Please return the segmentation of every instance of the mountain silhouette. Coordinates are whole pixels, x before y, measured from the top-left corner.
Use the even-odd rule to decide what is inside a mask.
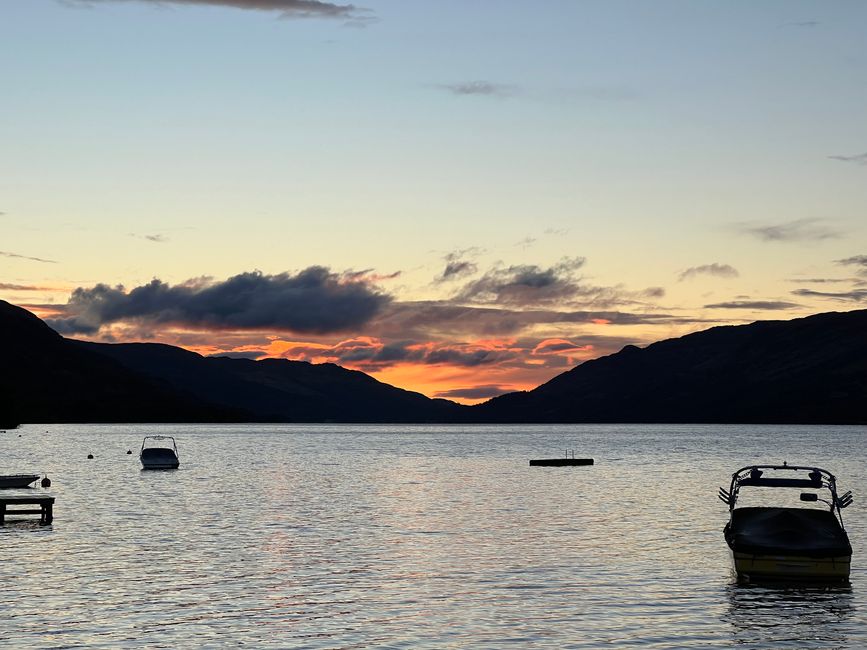
[[[477,407],[479,421],[494,422],[772,423],[867,423],[867,309],[840,313],[826,313],[788,321],[761,321],[746,325],[717,327],[678,338],[658,342],[643,348],[628,345],[618,353],[585,362],[530,391],[502,395]]]
[[[419,393],[408,391],[383,383],[364,373],[346,369],[330,363],[318,364],[280,359],[249,360],[224,357],[207,357],[169,345],[141,343],[125,344],[105,344],[74,342],[79,348],[107,357],[142,375],[162,381],[177,390],[186,390],[201,400],[208,400],[249,413],[252,420],[280,422],[440,422],[456,419],[465,407],[440,399],[433,400]]]
[[[531,391],[506,394],[471,408],[387,385],[363,373],[337,366],[276,359],[253,360],[204,356],[176,347],[154,343],[106,344],[64,339],[30,312],[0,300],[0,426],[21,422],[324,422],[534,423],[628,422],[641,423],[867,423],[867,310],[821,314],[789,321],[761,321],[747,325],[719,327],[643,347],[627,346],[618,353],[584,362]]]
[[[171,389],[124,367],[108,357],[93,354],[59,335],[32,313],[0,300],[0,396],[0,420],[10,422],[187,422],[236,421],[245,419],[244,413]]]
[[[464,407],[445,400],[436,400],[385,384],[363,373],[328,364],[315,364],[275,359],[259,361],[224,358],[208,358],[180,348],[158,344],[100,344],[65,339],[30,312],[0,300],[0,410],[0,421],[19,422],[224,422],[255,421],[296,422],[438,422],[456,419]]]

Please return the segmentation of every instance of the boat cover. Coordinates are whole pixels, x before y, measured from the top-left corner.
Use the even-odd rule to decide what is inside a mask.
[[[164,448],[146,448],[142,450],[140,454],[142,461],[161,462],[177,461],[178,460],[176,455],[172,449]]]
[[[818,557],[849,556],[852,552],[847,535],[832,512],[825,510],[798,508],[746,507],[733,510],[731,520],[726,530],[726,540],[733,551],[762,555],[780,555]]]

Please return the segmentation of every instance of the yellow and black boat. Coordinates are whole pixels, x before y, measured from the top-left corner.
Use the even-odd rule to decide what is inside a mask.
[[[849,578],[852,549],[843,524],[841,510],[852,503],[851,491],[838,496],[835,476],[819,467],[784,465],[756,465],[744,467],[733,474],[730,489],[719,488],[719,498],[729,506],[730,518],[724,529],[724,536],[732,554],[735,570],[739,579],[745,581],[782,580],[795,581],[844,582]],[[799,495],[800,507],[782,506],[743,506],[738,503],[742,488],[797,488],[803,490]]]

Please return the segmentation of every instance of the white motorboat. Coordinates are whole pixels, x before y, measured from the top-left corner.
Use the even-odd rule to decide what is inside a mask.
[[[179,467],[179,457],[176,443],[174,438],[170,436],[154,435],[156,436],[146,436],[143,441],[140,453],[140,460],[144,469],[175,469]]]

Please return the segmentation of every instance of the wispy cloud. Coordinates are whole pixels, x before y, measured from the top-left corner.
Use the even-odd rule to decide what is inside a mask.
[[[283,17],[293,19],[316,18],[331,18],[362,22],[371,17],[371,11],[349,4],[342,4],[312,0],[76,0],[71,4],[86,5],[109,3],[133,2],[156,5],[185,5],[218,6],[249,10],[277,12]]]
[[[782,24],[781,27],[808,28],[814,28],[820,25],[822,22],[815,20],[805,20],[803,21],[789,21]]]
[[[384,338],[442,338],[448,340],[463,336],[509,336],[553,326],[559,331],[579,325],[664,325],[668,326],[704,322],[701,318],[678,316],[663,312],[644,311],[640,313],[603,309],[596,310],[530,309],[522,305],[502,307],[463,305],[447,301],[396,301],[387,306],[370,324],[368,329],[371,333]]]
[[[712,263],[689,268],[681,272],[678,277],[679,281],[689,280],[701,275],[707,275],[716,277],[731,278],[738,277],[739,273],[735,268],[727,264]]]
[[[49,287],[38,286],[30,285],[21,285],[17,284],[7,283],[0,282],[0,290],[13,291],[45,291],[52,290],[55,288]]]
[[[496,385],[482,385],[473,387],[452,389],[435,393],[435,397],[449,399],[483,399],[492,398],[514,390]]]
[[[704,308],[711,309],[740,309],[763,310],[786,310],[801,307],[798,304],[784,301],[738,300],[704,305]]]
[[[801,283],[814,284],[822,284],[845,283],[852,282],[853,278],[789,278],[785,282],[803,284]]]
[[[819,241],[839,238],[843,235],[841,231],[828,225],[826,220],[813,218],[807,218],[773,224],[759,224],[748,222],[737,223],[732,226],[739,233],[753,237],[765,242]]]
[[[156,243],[165,243],[169,241],[168,237],[162,234],[157,233],[153,234],[144,234],[130,233],[129,236],[132,237],[142,239]]]
[[[854,266],[858,268],[856,272],[860,275],[867,275],[867,255],[858,255],[847,258],[834,261],[836,264],[846,266]]]
[[[454,95],[459,96],[485,96],[501,98],[505,98],[517,94],[518,90],[516,86],[496,83],[480,80],[438,85],[438,87],[449,92]]]
[[[831,159],[863,166],[867,166],[867,152],[863,153],[854,155],[835,155],[827,156]]]
[[[58,261],[23,255],[19,254],[5,251],[0,251],[0,256],[11,258],[21,259],[43,263],[49,263],[54,264]]]
[[[867,300],[867,289],[855,289],[845,292],[824,292],[807,289],[798,289],[791,292],[795,295],[806,297],[824,298],[848,302],[861,302]]]

